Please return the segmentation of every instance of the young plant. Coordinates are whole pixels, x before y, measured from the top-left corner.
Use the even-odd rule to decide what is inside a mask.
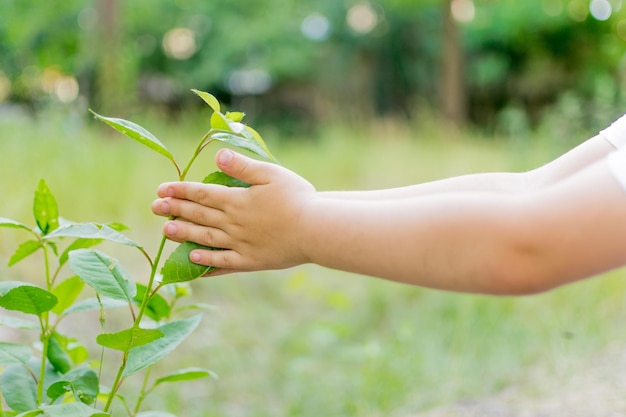
[[[189,282],[209,272],[213,268],[192,263],[189,259],[190,250],[201,246],[189,241],[181,244],[161,263],[167,238],[163,236],[154,258],[139,244],[122,233],[126,227],[118,223],[71,222],[60,216],[56,200],[45,181],[41,179],[35,192],[33,211],[35,225],[31,226],[6,218],[0,218],[0,227],[21,230],[30,237],[19,246],[9,260],[9,267],[37,252],[42,254],[42,279],[38,282],[0,281],[0,307],[16,314],[0,316],[0,325],[38,335],[38,342],[31,345],[0,341],[0,416],[96,417],[113,415],[113,403],[119,404],[129,417],[171,417],[172,414],[161,411],[141,411],[147,396],[159,385],[214,376],[210,370],[195,367],[179,370],[154,379],[150,372],[153,366],[176,348],[199,324],[205,304],[188,304],[183,310],[176,307],[180,299],[190,295]],[[242,123],[244,114],[240,112],[222,112],[219,101],[209,93],[193,90],[213,111],[208,132],[202,137],[188,162],[182,167],[167,148],[149,131],[130,121],[102,116],[92,112],[96,118],[167,158],[174,166],[178,180],[184,181],[194,161],[209,144],[217,141],[250,151],[264,158],[275,161],[260,135],[252,128]],[[148,263],[149,273],[146,285],[138,283],[118,261],[94,247],[106,240],[139,251]],[[60,332],[60,324],[72,320],[80,320],[90,311],[95,311],[102,331],[94,340],[99,347],[96,355],[90,354],[87,345],[77,338]],[[127,378],[143,372],[140,394],[132,407],[120,390]],[[126,309],[128,324],[115,332],[105,332],[106,312],[111,309]],[[250,186],[219,171],[208,175],[203,182],[232,186]],[[116,369],[108,385],[103,379],[105,349],[118,350],[120,359],[117,365],[106,364],[106,369]],[[198,312],[191,316],[181,310]],[[118,409],[115,416],[123,415]]]

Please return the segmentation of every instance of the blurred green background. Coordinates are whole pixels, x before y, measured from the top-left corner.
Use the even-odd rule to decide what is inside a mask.
[[[192,87],[214,93],[229,108],[244,111],[283,164],[308,178],[319,190],[392,187],[470,172],[529,169],[548,161],[592,135],[623,113],[626,106],[626,7],[621,0],[538,0],[516,1],[458,0],[311,1],[297,0],[212,1],[208,0],[62,1],[1,0],[0,13],[0,216],[31,223],[32,195],[39,178],[45,178],[57,198],[62,216],[78,221],[120,221],[132,227],[128,234],[155,253],[162,221],[149,212],[157,184],[176,177],[166,160],[92,120],[87,110],[134,120],[150,130],[184,161],[208,127],[208,108],[189,91]],[[161,366],[206,366],[220,374],[219,380],[163,389],[152,398],[154,406],[185,416],[410,416],[439,405],[492,395],[513,384],[533,393],[532,371],[538,368],[555,378],[578,372],[578,365],[616,345],[623,346],[624,288],[622,270],[533,297],[501,298],[443,293],[307,266],[283,271],[237,275],[194,282],[194,298],[219,307],[205,317],[200,330]],[[36,264],[25,262],[8,269],[6,263],[23,236],[3,229],[0,233],[0,279],[32,279],[38,272]],[[140,258],[112,246],[106,248],[142,281],[147,271]],[[201,179],[213,167],[212,149],[196,165],[189,179]]]

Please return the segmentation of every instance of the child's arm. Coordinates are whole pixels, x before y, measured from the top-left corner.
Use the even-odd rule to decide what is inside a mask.
[[[457,190],[389,200],[350,200],[319,195],[308,182],[283,167],[254,160],[228,150],[218,152],[217,164],[224,172],[252,184],[251,188],[234,188],[198,183],[167,183],[160,186],[153,210],[157,214],[181,217],[163,226],[167,236],[178,241],[191,240],[199,243],[229,249],[224,251],[194,251],[191,260],[227,271],[277,269],[311,262],[324,266],[429,287],[458,291],[494,293],[533,293],[626,264],[626,192],[616,181],[604,158],[572,175],[563,174],[564,178],[523,193]],[[595,159],[600,159],[602,145],[598,145],[597,152]]]

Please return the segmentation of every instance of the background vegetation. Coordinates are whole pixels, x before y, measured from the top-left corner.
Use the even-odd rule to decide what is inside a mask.
[[[213,92],[234,108],[246,111],[283,164],[310,179],[320,189],[375,188],[408,184],[467,172],[528,169],[547,161],[586,138],[624,112],[626,14],[621,0],[438,1],[434,0],[334,1],[257,0],[253,2],[173,0],[35,2],[28,0],[2,0],[0,8],[0,216],[28,221],[36,182],[45,177],[66,215],[76,221],[121,221],[132,227],[130,235],[149,249],[158,242],[162,221],[149,212],[157,183],[172,178],[160,157],[92,122],[86,109],[134,120],[153,131],[174,153],[185,150],[206,131],[205,106],[188,91],[191,87]],[[580,363],[614,345],[623,346],[624,288],[622,270],[534,297],[496,298],[442,293],[311,267],[194,282],[195,297],[219,307],[173,360],[188,366],[200,363],[216,371],[221,379],[152,397],[177,414],[191,416],[407,416],[438,404],[489,395],[515,383],[532,390],[531,371],[537,367],[554,376],[577,372]],[[5,267],[18,238],[8,231],[0,232],[0,279],[27,279],[35,273],[28,264]],[[208,152],[191,179],[199,179],[214,168]],[[132,273],[142,276],[137,260],[119,254]],[[13,337],[3,330],[1,340]]]

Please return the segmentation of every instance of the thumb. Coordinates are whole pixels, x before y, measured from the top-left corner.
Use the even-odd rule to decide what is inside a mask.
[[[216,156],[216,164],[223,172],[235,178],[253,185],[265,184],[269,182],[274,165],[266,162],[258,161],[228,149],[221,149]]]

